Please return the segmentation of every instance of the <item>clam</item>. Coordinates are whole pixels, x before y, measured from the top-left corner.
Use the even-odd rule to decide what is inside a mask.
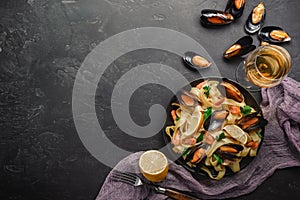
[[[260,2],[252,11],[249,16],[247,20],[244,29],[245,27],[245,31],[249,34],[252,34],[258,31],[263,25],[265,19],[266,13],[265,7],[263,2]]]
[[[259,37],[262,41],[276,44],[281,43],[287,42],[291,41],[291,38],[288,33],[283,30],[282,28],[274,26],[266,26],[261,29],[258,34]]]
[[[234,18],[235,19],[237,19],[241,17],[243,13],[245,5],[245,0],[228,0],[225,10],[225,12],[227,12],[231,14]]]
[[[222,11],[209,9],[205,9],[201,11],[201,13],[202,15],[200,19],[202,24],[205,26],[214,26],[230,24],[232,21],[233,23],[234,18],[230,13]]]
[[[186,52],[183,57],[183,59],[187,65],[193,68],[197,69],[201,68],[205,68],[209,67],[212,63],[207,60],[201,56],[193,52]]]
[[[248,53],[256,48],[255,45],[251,44],[253,43],[253,41],[252,37],[248,36],[245,36],[241,38],[228,48],[226,50],[223,54],[223,57],[226,59],[230,59],[242,56]]]
[[[243,94],[239,91],[239,89],[232,84],[228,82],[223,82],[219,85],[221,85],[225,87],[226,97],[230,99],[232,99],[240,103],[241,102],[244,100]]]
[[[222,126],[229,113],[227,110],[217,110],[219,111],[214,111],[205,121],[203,126],[205,130],[210,131],[214,131],[220,129]]]
[[[244,131],[248,132],[256,129],[261,128],[267,125],[268,123],[268,121],[261,116],[260,117],[259,113],[256,112],[245,116],[239,120],[238,121],[237,123],[239,127],[243,129]]]

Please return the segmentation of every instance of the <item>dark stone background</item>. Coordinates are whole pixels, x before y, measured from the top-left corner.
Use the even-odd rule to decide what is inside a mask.
[[[72,116],[72,88],[76,73],[84,59],[97,44],[113,35],[125,30],[142,27],[164,27],[185,33],[203,45],[215,62],[224,77],[234,79],[234,71],[240,60],[225,63],[221,54],[230,44],[245,34],[243,30],[243,25],[250,11],[259,1],[248,1],[242,18],[230,25],[219,29],[205,29],[199,23],[200,10],[204,8],[224,9],[226,0],[101,0],[76,0],[72,1],[54,0],[0,0],[0,167],[0,199],[44,200],[49,199],[94,199],[110,169],[93,158],[83,146],[76,132]],[[191,73],[183,67],[180,58],[172,55],[151,50],[141,50],[123,56],[114,62],[101,78],[97,92],[104,101],[97,104],[99,120],[107,133],[113,133],[115,129],[112,116],[100,117],[111,109],[104,103],[109,101],[114,82],[111,77],[119,77],[122,70],[116,69],[129,69],[139,64],[156,61],[180,69],[182,73]],[[292,55],[293,67],[289,76],[300,81],[300,23],[300,6],[298,0],[266,0],[267,16],[265,25],[276,25],[285,29],[293,38],[292,42],[284,45]],[[300,168],[290,168],[277,171],[252,193],[238,199],[300,199]],[[154,103],[163,103],[155,91],[164,92],[166,96],[173,96],[167,89],[159,87],[145,86],[136,92],[131,109],[133,119],[140,125],[147,124],[146,107]],[[134,141],[115,138],[114,142],[133,152],[163,145],[161,141],[142,142],[135,146],[131,145]],[[149,95],[149,90],[153,98],[140,102],[139,96]],[[256,45],[260,42],[253,35]],[[254,94],[259,101],[260,94]],[[118,73],[110,77],[109,73]],[[143,108],[142,112],[134,112]]]

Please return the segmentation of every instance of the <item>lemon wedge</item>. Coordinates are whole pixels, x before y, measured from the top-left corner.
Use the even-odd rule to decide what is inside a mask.
[[[236,125],[227,125],[222,129],[224,130],[233,138],[242,143],[242,144],[246,144],[248,140],[249,137],[250,139],[250,136],[239,127]]]
[[[165,179],[166,176],[168,172],[168,161],[166,157],[162,152],[155,150],[148,150],[141,155],[139,159],[139,166],[140,170],[146,179],[153,182],[159,182]]]
[[[185,132],[184,130],[181,130],[181,131],[185,136],[189,136],[197,132],[202,125],[203,124],[204,116],[201,111],[201,107],[200,106],[196,106],[191,116],[189,121],[186,122],[189,124],[187,124]]]

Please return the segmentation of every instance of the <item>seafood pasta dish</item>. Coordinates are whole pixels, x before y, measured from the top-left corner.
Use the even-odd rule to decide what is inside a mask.
[[[209,80],[208,79],[191,88],[189,91],[182,90],[177,97],[177,101],[173,102],[171,111],[172,125],[166,126],[165,131],[170,138],[173,145],[173,151],[180,154],[185,163],[190,167],[207,173],[210,178],[219,180],[225,175],[226,170],[230,170],[234,173],[240,171],[240,163],[242,159],[249,156],[252,157],[256,156],[259,147],[262,139],[262,129],[268,123],[257,110],[246,104],[243,95],[237,87],[226,81]]]

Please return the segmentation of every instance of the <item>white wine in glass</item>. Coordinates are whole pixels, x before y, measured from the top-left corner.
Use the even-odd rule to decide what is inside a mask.
[[[289,54],[283,47],[275,45],[267,45],[265,46],[260,46],[251,52],[247,57],[241,66],[237,67],[242,69],[237,69],[236,74],[237,81],[242,85],[251,91],[259,90],[261,88],[272,87],[277,85],[286,77],[290,70],[291,66],[291,58]]]

